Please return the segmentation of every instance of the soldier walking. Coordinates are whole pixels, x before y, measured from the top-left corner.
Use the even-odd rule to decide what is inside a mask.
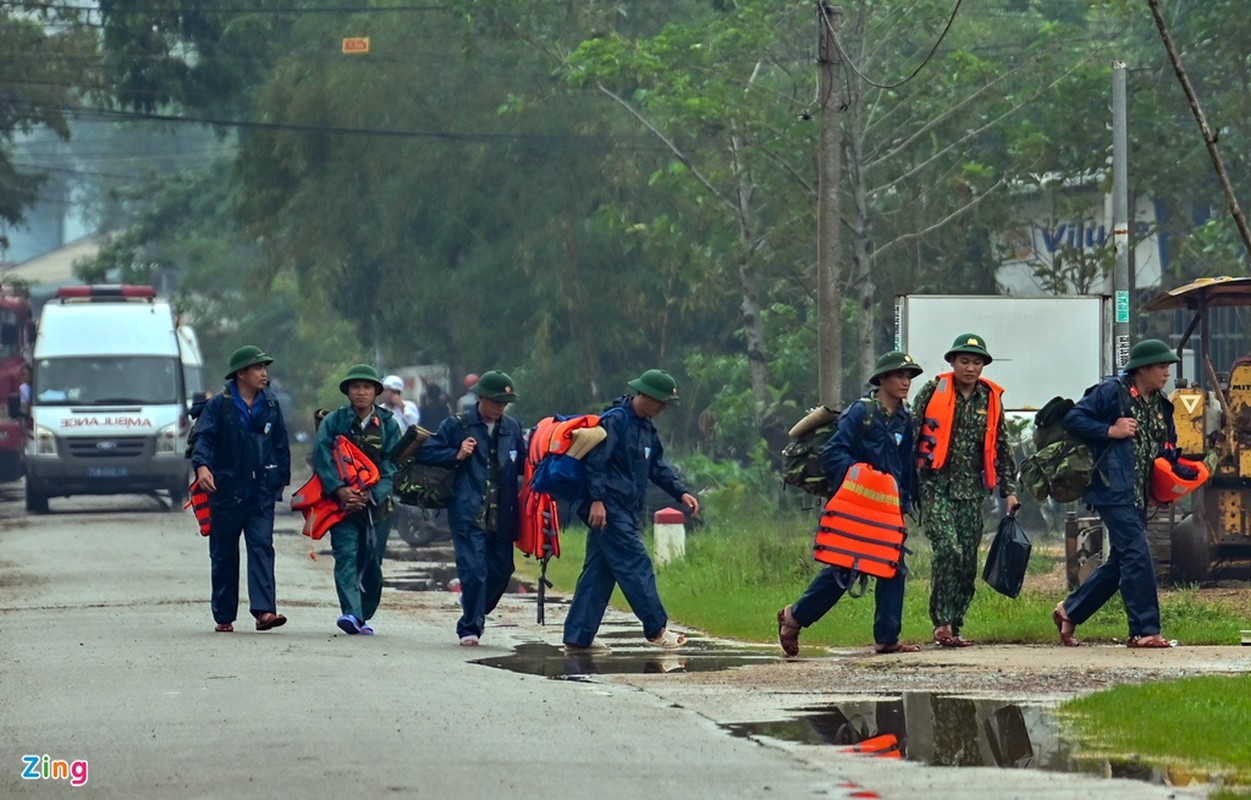
[[[982,337],[973,333],[958,335],[944,358],[953,368],[924,384],[914,404],[915,424],[918,430],[917,455],[920,505],[924,518],[924,531],[933,546],[930,607],[934,641],[945,647],[967,647],[973,643],[959,634],[975,592],[978,548],[983,534],[981,506],[987,494],[997,489],[1012,514],[1018,506],[1014,481],[1017,470],[1007,439],[1001,387],[980,375],[993,360]]]

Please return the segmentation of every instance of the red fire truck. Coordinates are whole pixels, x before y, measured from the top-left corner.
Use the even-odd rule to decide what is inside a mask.
[[[28,364],[31,357],[35,331],[34,316],[28,291],[24,285],[0,285],[0,399],[19,394],[23,367]],[[0,403],[0,481],[14,481],[22,477],[23,434],[21,421],[10,416],[4,403]]]

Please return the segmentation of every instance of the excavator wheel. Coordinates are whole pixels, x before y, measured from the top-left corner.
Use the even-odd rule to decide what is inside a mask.
[[[1212,550],[1208,537],[1207,529],[1201,517],[1192,514],[1187,516],[1173,528],[1171,535],[1173,572],[1178,582],[1183,583],[1199,582],[1207,579],[1210,573]]]

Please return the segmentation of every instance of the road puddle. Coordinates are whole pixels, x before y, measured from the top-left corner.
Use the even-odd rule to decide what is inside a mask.
[[[444,564],[413,564],[401,569],[390,569],[384,572],[383,586],[402,591],[430,592],[439,591],[456,592],[458,585],[455,567]],[[512,577],[505,592],[525,594],[535,591],[532,585]]]
[[[567,680],[587,680],[592,675],[719,671],[759,663],[777,662],[777,656],[770,651],[752,651],[732,648],[693,638],[685,647],[675,651],[660,650],[647,645],[636,632],[617,634],[604,634],[599,639],[612,648],[612,652],[604,654],[566,654],[563,648],[545,643],[524,643],[516,647],[512,654],[477,660],[473,663],[520,673]]]
[[[1130,759],[1114,760],[1082,753],[1079,746],[1066,737],[1052,706],[991,699],[979,699],[923,692],[908,692],[897,698],[850,700],[835,704],[795,709],[793,718],[773,721],[723,724],[731,734],[746,738],[766,737],[795,743],[830,746],[867,757],[904,759],[931,766],[992,767],[1101,775],[1105,777],[1132,779],[1159,785],[1220,782],[1220,777],[1195,773],[1186,768],[1154,766]]]

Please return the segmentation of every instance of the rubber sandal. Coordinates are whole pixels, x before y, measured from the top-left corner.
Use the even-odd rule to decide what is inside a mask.
[[[263,612],[256,620],[255,626],[258,631],[265,631],[282,626],[286,623],[287,619],[283,615],[270,612]]]
[[[964,638],[958,634],[953,633],[950,625],[945,625],[935,628],[933,635],[935,643],[943,647],[952,648],[962,648],[972,646],[973,642]]]
[[[1080,642],[1074,637],[1075,625],[1068,619],[1063,610],[1062,603],[1053,610],[1052,619],[1057,628],[1062,645],[1068,647],[1075,647],[1080,646]],[[1065,632],[1064,627],[1067,624],[1073,626],[1073,630]]]
[[[355,635],[359,633],[360,629],[360,624],[355,617],[349,614],[346,614],[339,617],[336,621],[336,626],[345,633],[349,635]]]
[[[786,618],[786,607],[777,611],[778,635],[779,643],[785,656],[789,658],[797,657],[799,652],[799,635],[801,630],[799,626],[790,624]]]
[[[879,654],[911,653],[918,652],[922,649],[920,645],[911,643],[896,642],[891,644],[877,644],[874,651]]]
[[[478,636],[470,634],[470,635],[461,636],[459,640],[459,644],[466,647],[479,646],[480,640]]]
[[[1127,643],[1127,647],[1136,649],[1140,648],[1159,649],[1173,648],[1175,644],[1168,640],[1164,640],[1158,633],[1151,635],[1130,637]]]
[[[687,643],[687,636],[683,633],[670,631],[667,627],[662,629],[661,633],[655,638],[647,640],[649,644],[664,649],[676,649],[683,646]]]
[[[234,629],[232,623],[218,623],[215,628],[215,632],[226,633],[233,633]]]

